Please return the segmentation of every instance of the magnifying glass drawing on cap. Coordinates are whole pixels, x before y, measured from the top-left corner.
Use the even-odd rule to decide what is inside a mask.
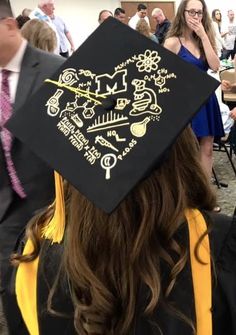
[[[101,164],[102,168],[106,170],[106,172],[105,179],[108,180],[111,178],[110,174],[110,170],[115,166],[117,162],[117,158],[114,154],[110,153],[105,155],[104,155],[101,160]]]

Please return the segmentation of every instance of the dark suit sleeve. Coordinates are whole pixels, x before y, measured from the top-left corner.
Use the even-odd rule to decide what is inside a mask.
[[[223,334],[234,335],[236,334],[236,220],[233,220],[228,231],[226,238],[224,241],[221,251],[215,263],[216,273],[216,278],[213,293],[213,309],[214,329],[213,333],[217,335]]]

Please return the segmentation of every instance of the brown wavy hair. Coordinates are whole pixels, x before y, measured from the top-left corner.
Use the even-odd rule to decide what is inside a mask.
[[[185,13],[184,15],[188,2],[191,0],[182,0],[179,5],[177,12],[172,22],[166,38],[173,37],[182,37],[186,28]],[[202,3],[203,9],[203,11],[202,24],[205,30],[211,44],[215,52],[216,52],[215,34],[212,26],[212,22],[207,8],[206,2],[203,0],[197,0]],[[200,38],[193,32],[193,36],[196,41],[202,56],[205,57],[203,46]]]
[[[134,188],[110,215],[97,208],[72,186],[67,184],[65,188],[67,225],[66,230],[64,254],[62,261],[62,269],[67,275],[70,284],[74,306],[74,322],[76,330],[80,335],[126,335],[130,333],[135,320],[140,287],[146,286],[150,293],[147,298],[147,305],[142,307],[147,317],[151,317],[154,310],[162,299],[167,299],[174,285],[179,274],[185,266],[187,261],[187,246],[177,242],[175,235],[177,231],[184,222],[184,209],[189,208],[196,208],[208,210],[212,210],[215,205],[215,197],[199,162],[198,142],[188,126],[179,136],[170,149],[162,164]],[[38,255],[41,246],[40,233],[46,218],[50,216],[54,208],[50,208],[47,212],[37,218],[32,220],[27,229],[27,236],[31,238],[35,247],[34,254],[25,256],[15,256],[14,261],[30,261]],[[170,268],[170,272],[167,285],[163,287],[161,279],[162,275],[160,265],[163,261]],[[176,309],[175,313],[182,319],[191,324],[189,320]]]

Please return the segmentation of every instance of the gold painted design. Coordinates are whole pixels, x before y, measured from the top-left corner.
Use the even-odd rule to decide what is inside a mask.
[[[77,112],[75,111],[79,108],[78,101],[79,98],[76,94],[75,99],[75,101],[71,102],[67,102],[66,105],[65,109],[62,110],[60,114],[60,117],[71,116],[72,116]]]
[[[108,180],[111,178],[110,173],[111,169],[114,168],[117,163],[117,158],[114,154],[110,153],[104,155],[101,160],[101,164],[102,168],[106,170],[105,179]]]
[[[95,147],[95,146],[90,147],[92,148],[87,148],[87,150],[84,155],[84,156],[88,162],[92,165],[94,165],[96,161],[100,159],[101,155],[101,154]]]
[[[158,63],[160,62],[161,58],[162,57],[158,56],[158,52],[156,51],[146,50],[144,54],[140,54],[138,58],[139,58],[139,60],[136,64],[137,67],[139,72],[147,72],[156,71],[158,68]]]
[[[74,88],[62,83],[48,79],[45,80],[46,83],[50,83],[55,85],[59,87],[65,88],[70,91],[75,93],[76,94],[80,95],[98,104],[102,104],[102,102],[101,101],[94,98],[93,96],[98,97],[105,98],[104,95],[99,95],[92,92],[91,92],[77,88]]]
[[[48,116],[49,115],[53,117],[58,116],[56,115],[60,112],[59,103],[59,99],[63,93],[63,90],[59,89],[57,89],[57,90],[54,94],[47,102],[45,106],[49,107],[47,109]]]
[[[124,110],[124,109],[131,101],[131,100],[124,98],[119,98],[117,99],[116,108],[115,106],[116,110]]]
[[[68,68],[63,70],[59,77],[59,81],[62,85],[63,82],[65,85],[71,86],[77,82],[79,81],[79,77],[78,77],[76,69],[72,68]]]
[[[75,125],[73,125],[67,117],[65,117],[57,124],[57,128],[66,136],[69,136],[71,132],[73,134],[75,130]]]
[[[118,142],[125,142],[126,140],[126,138],[120,138],[118,132],[117,134],[116,130],[111,130],[113,131],[107,131],[107,137],[115,137],[117,143]]]
[[[110,73],[93,73],[87,69],[68,68],[63,70],[56,80],[47,79],[46,83],[50,86],[51,97],[46,101],[47,115],[55,118],[57,129],[71,147],[87,161],[89,167],[105,169],[104,177],[108,182],[112,177],[111,170],[118,167],[120,162],[125,160],[147,134],[153,122],[158,123],[164,112],[161,105],[163,99],[159,99],[161,94],[167,94],[172,91],[167,82],[176,79],[176,74],[161,66],[161,58],[156,50],[147,50],[142,54],[136,54],[116,65]],[[107,112],[103,109],[109,109],[108,100],[114,101],[116,106],[111,106],[111,110]],[[133,76],[134,72],[138,75]]]
[[[88,145],[89,141],[90,140],[86,139],[82,132],[79,129],[74,132],[73,130],[69,138],[70,143],[79,151],[82,151]]]
[[[146,113],[158,115],[162,112],[162,109],[157,103],[156,93],[151,89],[146,87],[146,83],[144,80],[134,79],[131,84],[135,86],[134,97],[134,101],[132,105],[133,109],[130,111],[130,115],[137,116],[137,115],[141,115]]]
[[[107,147],[117,152],[119,152],[119,150],[115,147],[108,141],[102,136],[99,136],[99,135],[95,137],[95,143],[99,143],[102,147],[103,146]]]
[[[146,133],[147,129],[147,125],[151,120],[151,118],[150,117],[146,117],[145,119],[140,122],[133,123],[130,128],[130,130],[133,136],[138,137],[143,137]]]
[[[156,78],[155,79],[155,85],[160,87],[161,89],[166,83],[166,79],[160,75]]]
[[[95,104],[93,104],[89,107],[88,105],[91,104],[88,100],[83,106],[84,107],[84,111],[82,113],[85,119],[90,119],[94,117],[95,113],[94,108],[95,108]]]
[[[82,128],[83,126],[83,122],[80,117],[76,114],[71,117],[71,118],[75,124],[76,124],[78,128]]]
[[[128,119],[129,118],[122,115],[116,113],[112,111],[111,111],[105,115],[99,116],[91,126],[87,128],[87,132],[93,132],[100,131],[106,129],[110,129],[116,127],[121,127],[127,125],[129,125]]]
[[[91,77],[89,78],[93,79],[97,76],[90,71],[91,70],[87,70],[79,69],[79,75],[84,75],[86,77]]]
[[[121,69],[126,67],[131,64],[134,63],[139,60],[139,56],[137,55],[135,55],[133,56],[120,64],[115,67],[115,71],[117,71]]]
[[[138,143],[136,140],[132,139],[129,143],[127,147],[125,147],[121,153],[122,154],[119,154],[117,158],[122,161],[126,156],[126,155],[130,153],[131,149],[132,151],[133,149]]]
[[[96,79],[95,79],[97,86],[96,94],[100,94],[107,95],[115,94],[128,91],[127,90],[127,80],[126,82],[127,76],[127,70],[119,70],[117,71],[111,75],[107,74],[107,73],[100,75],[96,76]]]

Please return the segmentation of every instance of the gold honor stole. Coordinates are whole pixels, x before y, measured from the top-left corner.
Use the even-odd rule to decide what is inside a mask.
[[[196,321],[196,325],[197,335],[212,335],[212,315],[211,311],[212,303],[212,287],[211,264],[210,247],[208,234],[205,235],[200,245],[198,250],[198,254],[199,258],[204,264],[200,263],[196,258],[195,253],[195,248],[197,243],[199,239],[207,230],[207,226],[205,221],[202,215],[198,210],[189,209],[185,211],[185,215],[187,219],[188,224],[189,234],[190,255],[193,284],[195,305]]]
[[[18,267],[16,275],[15,289],[16,293],[17,302],[23,318],[25,324],[30,334],[31,335],[39,335],[39,330],[37,314],[37,277],[39,257],[37,257],[34,261],[27,263],[22,262]],[[33,250],[33,244],[29,238],[26,243],[24,248],[23,255],[30,254]]]
[[[212,320],[211,307],[212,303],[211,270],[210,247],[208,234],[206,234],[199,247],[199,255],[200,259],[204,264],[200,263],[195,256],[195,247],[200,237],[207,230],[207,226],[202,214],[197,210],[189,209],[184,212],[188,223],[191,267],[194,293],[197,335],[212,335]],[[30,335],[39,335],[39,328],[37,314],[37,279],[38,263],[39,259],[38,258],[29,263],[20,263],[17,271],[15,287],[18,305],[21,311],[22,316]],[[24,255],[32,252],[33,246],[31,241],[27,240],[23,253]]]

